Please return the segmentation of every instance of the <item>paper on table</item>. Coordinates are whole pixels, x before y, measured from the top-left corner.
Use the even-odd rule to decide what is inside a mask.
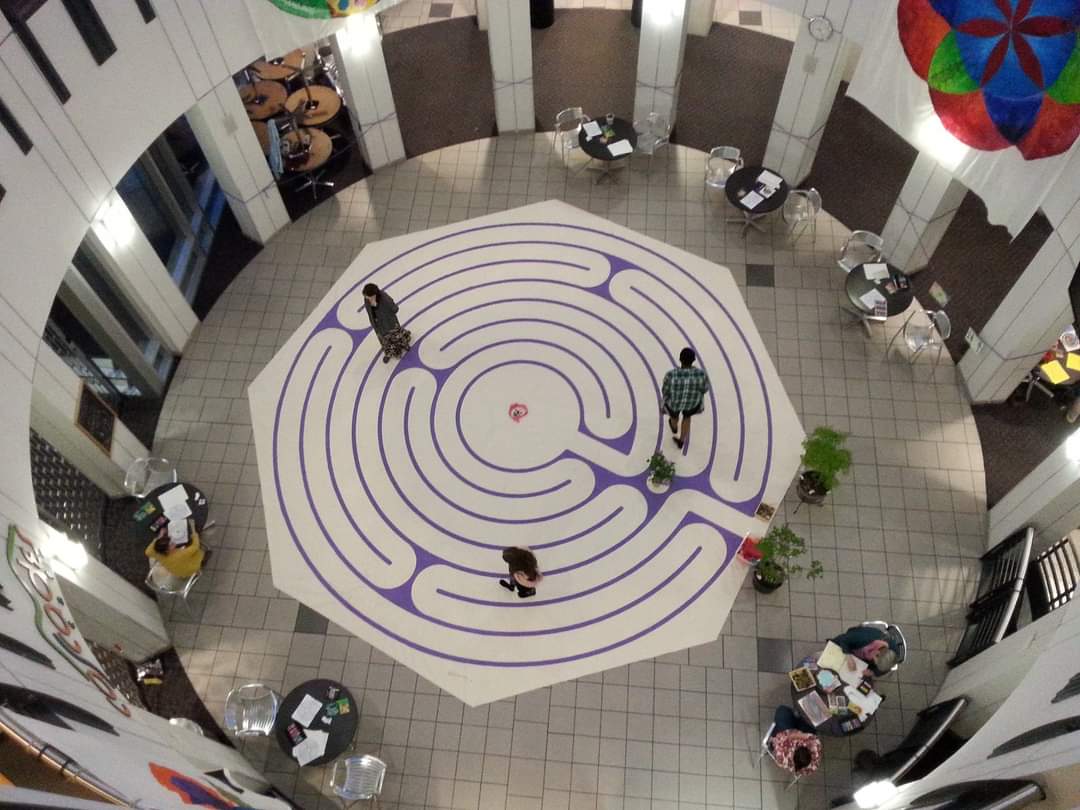
[[[866,663],[854,656],[850,656],[837,671],[844,682],[853,686],[857,685],[863,680],[864,674],[868,666]],[[855,670],[849,667],[850,662],[854,662]]]
[[[1040,368],[1052,384],[1059,384],[1069,379],[1068,373],[1057,359],[1052,361],[1042,364]]]
[[[305,765],[321,756],[325,753],[328,736],[327,732],[315,730],[308,730],[304,740],[293,748],[292,753],[300,766]]]
[[[189,504],[185,499],[182,503],[172,505],[169,509],[165,510],[165,516],[171,521],[182,521],[192,514]]]
[[[633,150],[633,148],[627,139],[622,139],[609,144],[607,148],[610,154],[614,156],[620,156],[630,154]]]
[[[594,121],[590,121],[583,124],[583,129],[588,140],[601,135],[601,130],[599,124]]]
[[[1070,351],[1066,359],[1066,366],[1069,370],[1076,371],[1080,371],[1080,355]]]
[[[307,728],[323,708],[323,704],[309,694],[305,694],[301,702],[297,707],[292,714],[292,718]]]
[[[163,512],[167,514],[171,508],[182,504],[186,504],[187,496],[185,488],[181,485],[177,485],[158,496],[158,500]]]
[[[757,192],[751,191],[741,198],[740,203],[746,208],[752,210],[763,201],[763,197],[759,194]]]
[[[817,661],[820,667],[833,670],[839,672],[844,664],[844,659],[845,655],[840,647],[832,641],[828,641],[824,649],[818,657]]]
[[[757,180],[764,185],[775,188],[780,186],[783,181],[781,177],[768,170],[763,170],[758,176]]]
[[[875,308],[878,302],[885,302],[886,300],[884,296],[875,288],[862,295],[859,300],[861,301],[868,310],[873,311]]]
[[[844,692],[848,699],[849,703],[849,707],[854,706],[861,710],[855,712],[860,718],[864,718],[869,715],[874,713],[880,704],[882,699],[880,695],[873,691],[866,695],[861,694],[857,689],[851,686],[845,686]]]
[[[873,281],[886,279],[890,276],[887,263],[868,263],[864,265],[865,275],[867,279]]]

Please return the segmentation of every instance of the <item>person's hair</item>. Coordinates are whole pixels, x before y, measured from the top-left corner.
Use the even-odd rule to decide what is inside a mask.
[[[681,350],[679,357],[679,360],[682,367],[686,368],[692,366],[696,359],[696,354],[693,349],[688,347]]]
[[[380,290],[374,283],[368,283],[363,287],[362,292],[363,296],[368,297],[374,296],[378,301]]]
[[[518,547],[511,547],[503,550],[502,554],[502,558],[508,565],[512,572],[519,571],[523,573],[530,579],[535,579],[538,573],[538,564],[535,556],[530,550]]]
[[[804,746],[799,746],[793,751],[792,758],[792,762],[796,771],[801,771],[808,767],[812,761],[812,755],[808,747]]]
[[[170,549],[170,541],[167,534],[163,534],[154,539],[154,548],[155,552],[161,555],[167,555]]]
[[[881,675],[890,671],[897,662],[897,654],[890,648],[886,647],[879,651],[874,657],[872,664],[878,675]]]

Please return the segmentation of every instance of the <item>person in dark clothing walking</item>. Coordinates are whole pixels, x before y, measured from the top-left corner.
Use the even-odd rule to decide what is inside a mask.
[[[535,555],[528,548],[511,547],[503,550],[502,557],[508,566],[510,576],[509,580],[500,580],[500,585],[512,591],[517,590],[519,598],[526,598],[536,595],[536,585],[544,578],[539,570]]]
[[[379,339],[383,349],[383,362],[388,363],[391,357],[398,358],[410,349],[411,341],[411,333],[400,326],[397,316],[398,308],[392,297],[373,283],[369,283],[364,286],[362,293],[364,297],[366,310],[373,329]]]

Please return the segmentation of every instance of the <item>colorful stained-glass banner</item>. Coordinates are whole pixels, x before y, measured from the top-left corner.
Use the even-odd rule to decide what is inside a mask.
[[[337,17],[343,17],[370,9],[378,4],[379,0],[268,0],[279,9],[293,15],[310,19],[325,19]]]

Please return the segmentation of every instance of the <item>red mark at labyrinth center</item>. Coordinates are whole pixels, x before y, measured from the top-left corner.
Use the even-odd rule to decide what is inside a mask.
[[[528,413],[528,407],[522,403],[512,403],[509,408],[508,414],[515,423],[519,423]]]

